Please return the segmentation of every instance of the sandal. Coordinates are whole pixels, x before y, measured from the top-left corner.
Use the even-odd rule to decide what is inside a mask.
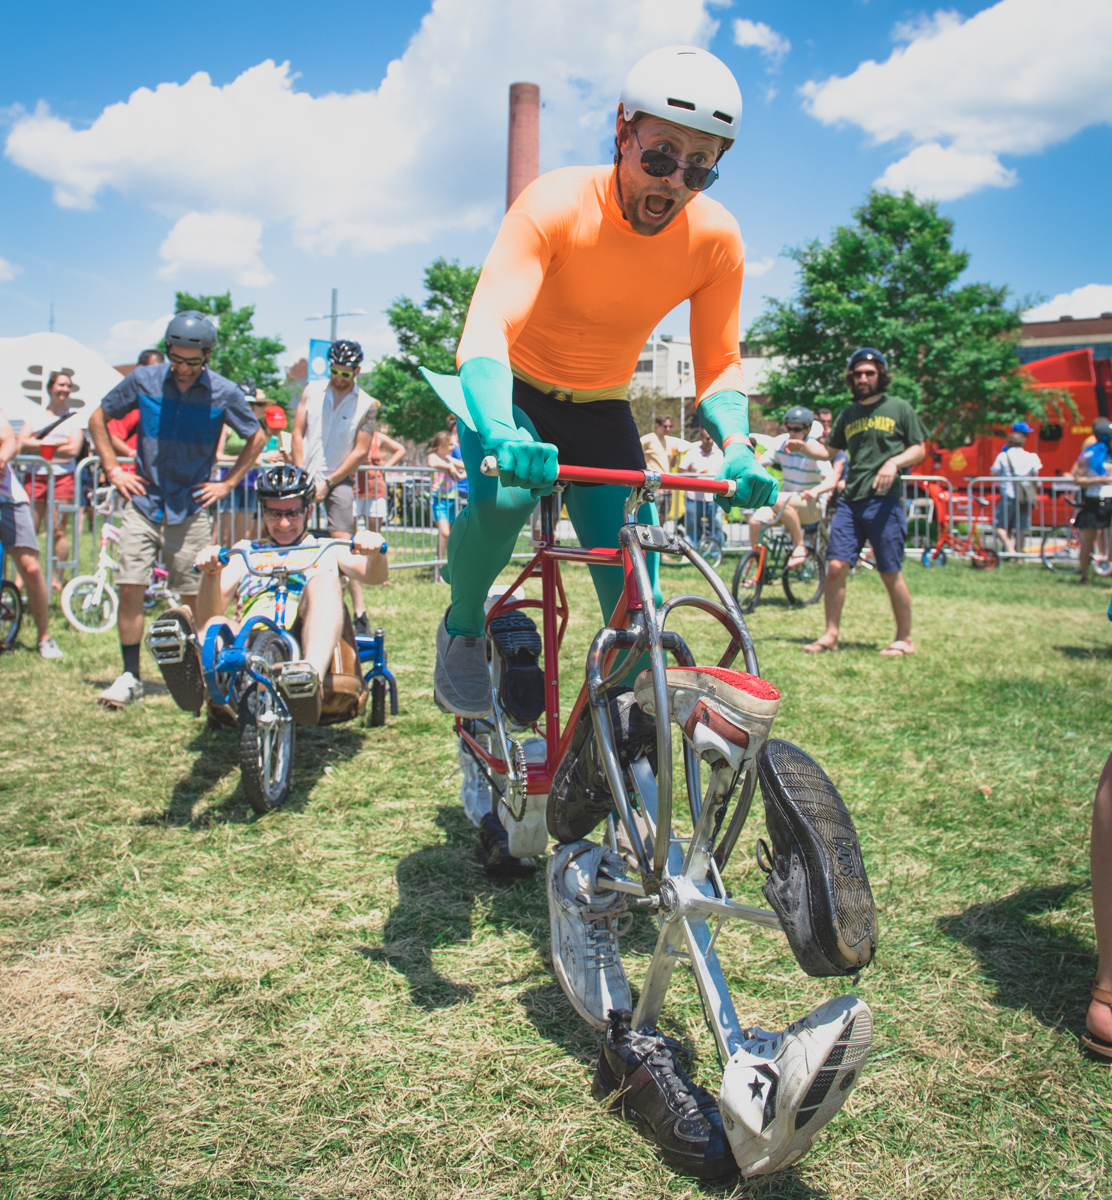
[[[802,648],[804,652],[815,654],[826,652],[833,652],[839,649],[838,643],[829,644],[819,640],[817,640],[811,643],[805,644]]]
[[[880,656],[893,657],[913,656],[915,652],[913,645],[909,642],[895,641],[879,651]]]
[[[1099,1057],[1112,1060],[1112,1042],[1093,1033],[1086,1026],[1085,1030],[1080,1036],[1081,1044],[1093,1054]],[[1112,991],[1099,987],[1094,979],[1091,983],[1091,995],[1094,1000],[1112,1006]]]
[[[807,557],[807,547],[801,544],[800,546],[794,547],[785,565],[785,569],[793,569],[803,565]]]

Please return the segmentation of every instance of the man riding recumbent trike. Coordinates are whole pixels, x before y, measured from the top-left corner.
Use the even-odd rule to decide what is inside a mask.
[[[173,699],[182,709],[197,714],[206,705],[211,723],[237,728],[245,792],[256,811],[267,812],[284,803],[290,787],[295,725],[310,727],[348,721],[364,713],[371,698],[369,724],[382,724],[387,689],[393,714],[397,712],[396,684],[385,663],[383,630],[370,637],[356,637],[344,602],[341,575],[365,585],[385,582],[388,571],[385,540],[379,534],[360,529],[350,540],[315,537],[307,532],[316,487],[303,469],[283,464],[262,472],[257,489],[266,536],[255,542],[244,540],[227,549],[211,544],[198,554],[194,568],[202,574],[195,619],[187,608],[172,608],[151,626],[147,641]],[[238,619],[223,616],[233,597],[238,597]]]

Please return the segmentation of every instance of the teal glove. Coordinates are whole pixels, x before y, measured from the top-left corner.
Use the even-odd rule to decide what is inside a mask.
[[[462,363],[459,374],[469,413],[484,451],[495,456],[498,464],[500,482],[505,486],[528,489],[535,497],[550,494],[557,475],[557,450],[554,445],[537,441],[527,430],[518,427],[514,421],[512,396],[513,375],[504,364],[486,357],[477,357]]]
[[[702,423],[718,446],[724,450],[725,462],[717,478],[734,480],[737,486],[735,497],[716,496],[717,504],[727,513],[734,507],[755,508],[773,504],[778,496],[779,484],[757,461],[753,449],[738,439],[723,448],[723,443],[732,433],[749,437],[748,398],[735,390],[723,390],[706,398],[700,403],[698,411]]]

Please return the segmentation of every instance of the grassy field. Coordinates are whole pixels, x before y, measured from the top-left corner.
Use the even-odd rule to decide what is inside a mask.
[[[880,954],[856,988],[877,1015],[877,1045],[859,1088],[808,1156],[792,1170],[765,1182],[710,1189],[670,1173],[630,1129],[598,1111],[587,1090],[598,1037],[571,1014],[550,971],[543,879],[495,886],[474,861],[474,834],[462,812],[449,722],[431,703],[432,632],[448,591],[405,572],[371,598],[372,621],[385,625],[402,708],[381,730],[344,726],[300,737],[294,797],[286,810],[258,820],[243,799],[232,738],[182,714],[152,682],[146,703],[116,715],[96,709],[93,696],[120,668],[114,634],[83,638],[54,621],[66,661],[47,664],[26,649],[0,659],[0,855],[0,1194],[4,1197],[692,1197],[1048,1197],[1109,1195],[1112,1106],[1109,1071],[1081,1058],[1076,1043],[1095,960],[1089,904],[1087,827],[1095,781],[1108,750],[1109,596],[1029,566],[980,575],[959,562],[933,572],[910,566],[919,654],[903,661],[878,657],[892,630],[882,585],[874,575],[851,580],[843,652],[811,659],[798,648],[822,628],[818,609],[789,610],[775,590],[751,619],[764,672],[785,694],[776,729],[822,761],[854,811],[880,912]],[[779,934],[730,927],[719,944],[742,1020],[776,1028],[834,993],[834,983],[802,976]],[[664,1026],[693,1050],[692,1074],[713,1089],[721,1077],[691,979],[676,974]],[[597,623],[583,573],[566,572],[575,615],[565,648],[569,679]],[[727,877],[738,898],[760,902],[751,827]],[[653,943],[648,919],[639,916],[623,951],[635,984]],[[692,616],[681,627],[698,651],[713,653],[711,622]],[[669,572],[665,590],[690,589],[690,572]]]

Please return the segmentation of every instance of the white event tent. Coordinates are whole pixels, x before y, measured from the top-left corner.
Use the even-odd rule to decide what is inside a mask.
[[[14,426],[26,421],[39,422],[47,402],[46,388],[51,372],[65,368],[73,371],[73,389],[70,405],[85,417],[122,378],[121,374],[100,356],[74,339],[62,334],[46,332],[13,338],[0,338],[0,409]]]

